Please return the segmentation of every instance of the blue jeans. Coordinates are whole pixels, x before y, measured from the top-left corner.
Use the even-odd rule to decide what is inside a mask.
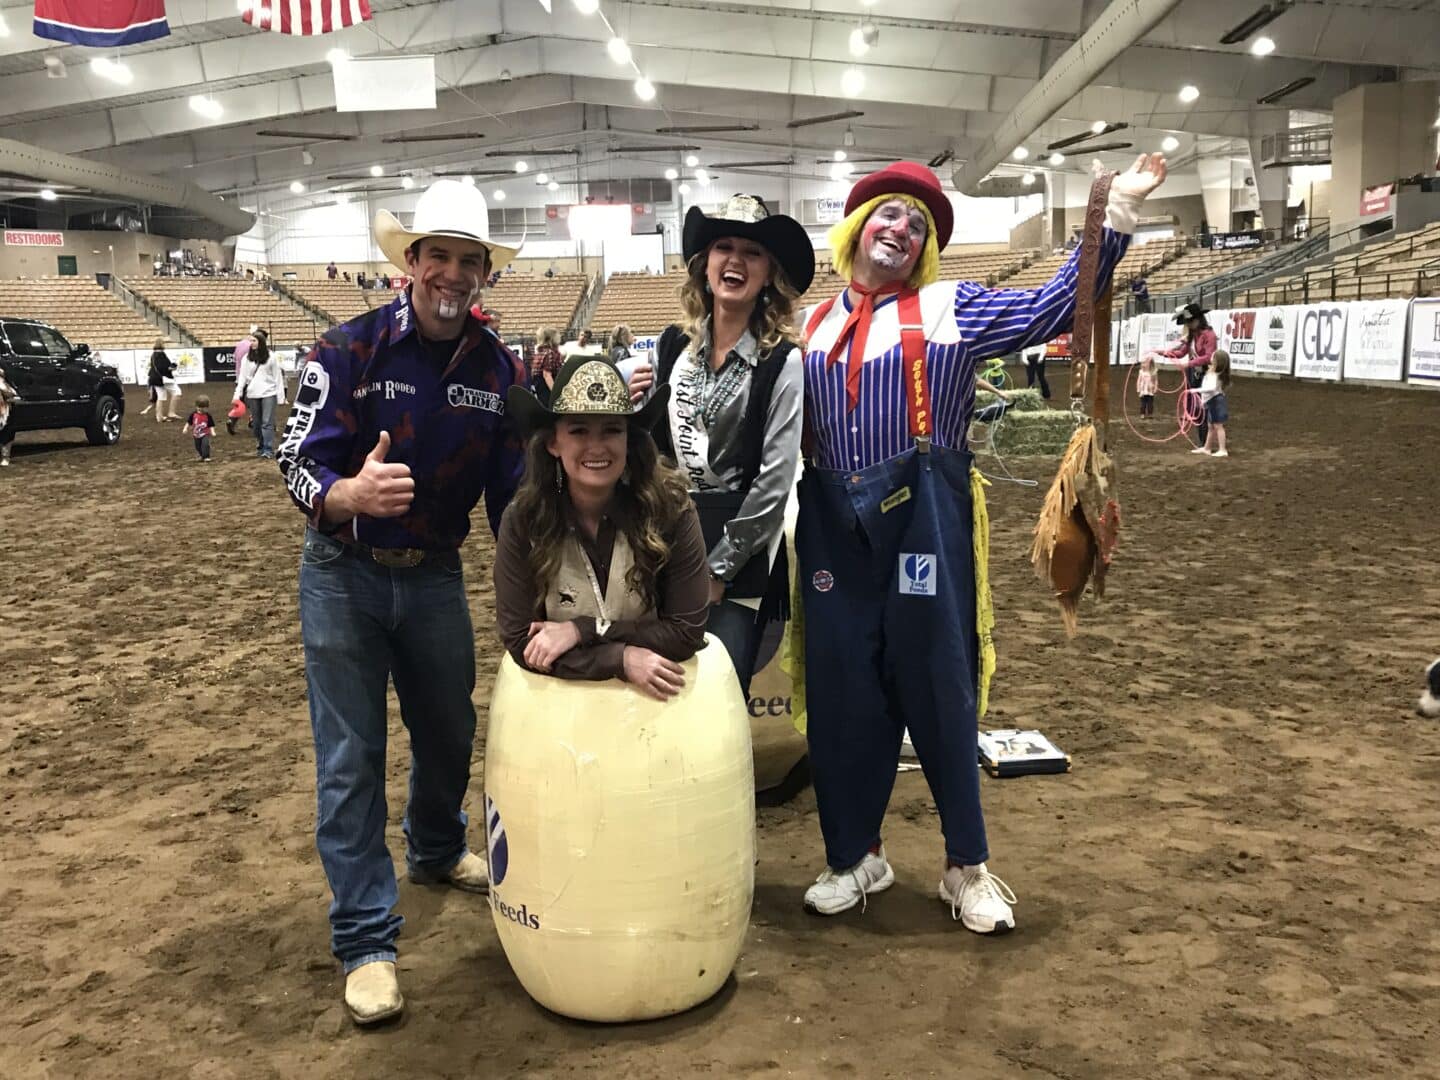
[[[273,456],[275,447],[275,417],[278,398],[274,396],[248,398],[248,405],[252,416],[251,425],[257,440],[257,454]]]
[[[394,867],[385,839],[386,688],[392,678],[412,747],[409,794],[403,825],[407,866],[413,875],[431,880],[442,878],[465,856],[467,816],[460,807],[468,785],[476,719],[471,697],[475,685],[474,640],[458,553],[433,557],[416,568],[387,568],[312,529],[306,530],[299,579],[299,602],[317,777],[317,848],[331,888],[332,950],[347,972],[367,962],[395,959],[395,942],[404,919],[393,911],[399,895]]]

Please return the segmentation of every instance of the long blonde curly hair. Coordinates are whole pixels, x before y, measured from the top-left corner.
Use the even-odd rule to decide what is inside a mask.
[[[657,576],[670,559],[671,547],[667,539],[691,504],[686,482],[679,470],[661,459],[651,435],[633,421],[628,425],[626,475],[616,487],[614,498],[633,557],[633,566],[626,576],[627,585],[639,595],[651,611],[658,606]],[[569,527],[564,505],[567,496],[556,485],[557,459],[546,445],[553,430],[547,426],[533,433],[527,441],[525,473],[511,507],[525,525],[532,541],[527,564],[539,594],[546,594],[559,571]]]
[[[765,286],[757,297],[748,325],[759,346],[759,354],[763,358],[784,340],[801,345],[802,337],[793,324],[799,295],[776,260],[767,254],[771,270],[771,283]],[[681,327],[692,343],[704,341],[707,329],[706,323],[713,313],[713,296],[707,289],[706,271],[709,251],[708,247],[688,260],[686,280],[679,286],[678,295],[684,314]]]

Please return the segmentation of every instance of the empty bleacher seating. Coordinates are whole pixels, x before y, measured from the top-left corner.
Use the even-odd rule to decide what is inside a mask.
[[[202,344],[208,346],[230,346],[247,334],[251,325],[258,325],[267,331],[272,348],[313,343],[328,327],[325,322],[280,293],[272,292],[260,283],[238,279],[138,277],[126,280],[126,284]]]
[[[486,289],[483,295],[484,308],[499,314],[503,331],[507,337],[533,335],[540,327],[552,327],[564,333],[571,324],[585,291],[587,279],[582,273],[558,273],[550,279],[542,275],[518,273],[502,275],[495,286]]]
[[[286,278],[279,283],[282,289],[315,308],[334,326],[367,311],[372,306],[369,302],[371,295],[381,302],[393,299],[394,293],[388,290],[363,290],[355,283],[338,278],[332,281],[326,278]]]
[[[655,275],[644,272],[624,272],[611,275],[589,325],[594,332],[605,335],[617,324],[627,324],[636,336],[654,335],[681,318],[682,312],[677,292],[686,278],[683,272]],[[507,313],[506,326],[511,325]]]
[[[1241,290],[1236,294],[1235,303],[1250,305],[1291,304],[1327,300],[1379,299],[1387,297],[1404,298],[1427,294],[1440,287],[1440,222],[1433,222],[1423,228],[1374,240],[1356,249],[1348,249],[1323,264],[1313,264],[1292,274],[1278,276],[1267,284]]]
[[[93,278],[67,276],[5,280],[0,282],[0,313],[10,317],[35,319],[56,326],[73,344],[86,343],[93,349],[140,349],[152,347],[161,332],[109,291],[100,287]]]

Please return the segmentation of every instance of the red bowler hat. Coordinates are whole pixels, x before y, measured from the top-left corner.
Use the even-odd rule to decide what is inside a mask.
[[[953,228],[953,208],[935,176],[928,168],[914,163],[901,161],[860,179],[852,187],[845,205],[846,216],[868,201],[879,196],[901,194],[913,196],[928,208],[935,223],[938,249],[943,250],[950,240]]]

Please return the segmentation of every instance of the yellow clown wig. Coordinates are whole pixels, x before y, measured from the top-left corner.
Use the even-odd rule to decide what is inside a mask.
[[[840,222],[831,228],[828,235],[835,271],[848,280],[852,275],[854,256],[864,224],[877,208],[887,202],[898,200],[924,213],[927,229],[923,251],[906,284],[917,289],[939,280],[939,250],[936,224],[929,208],[920,199],[908,194],[895,193],[879,195],[860,205]]]

